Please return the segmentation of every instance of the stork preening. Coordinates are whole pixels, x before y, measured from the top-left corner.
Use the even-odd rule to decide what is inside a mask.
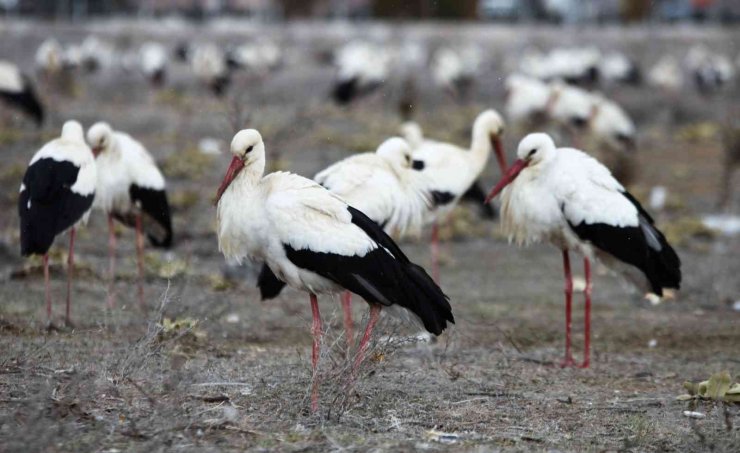
[[[95,207],[104,211],[108,216],[109,239],[109,271],[110,285],[108,293],[108,305],[113,307],[115,299],[114,290],[116,241],[114,219],[127,226],[135,228],[138,271],[138,297],[140,305],[144,304],[143,280],[144,274],[143,262],[144,234],[148,237],[150,244],[155,247],[170,248],[173,240],[173,235],[170,209],[165,188],[165,179],[145,147],[129,135],[119,131],[114,131],[108,123],[98,122],[87,131],[87,140],[96,158],[97,170],[97,185],[95,201]]]
[[[491,205],[483,203],[486,197],[486,194],[481,184],[480,180],[476,180],[462,196],[461,201],[475,204],[483,218],[492,219],[496,218],[496,211]],[[401,134],[413,150],[420,147],[425,143],[428,145],[435,143],[433,140],[425,139],[423,131],[418,123],[411,121],[407,121],[401,125],[400,130]]]
[[[68,277],[65,316],[65,320],[69,325],[70,319],[71,290],[73,277],[75,228],[81,222],[86,222],[95,197],[96,175],[96,166],[92,152],[85,142],[82,126],[77,121],[69,121],[64,124],[60,137],[45,144],[32,158],[27,169],[20,187],[18,206],[20,225],[21,255],[25,256],[34,255],[43,255],[47,317],[50,323],[52,310],[49,283],[48,252],[56,236],[68,230],[70,238],[68,261]]]
[[[40,102],[33,86],[30,80],[26,75],[22,73],[16,65],[8,61],[0,60],[0,98],[7,104],[20,110],[32,118],[38,126],[42,125],[44,118],[44,110]]]
[[[501,139],[504,123],[500,115],[494,110],[486,110],[478,115],[473,125],[470,148],[466,149],[453,144],[428,140],[423,140],[419,146],[413,150],[413,168],[420,172],[426,177],[428,185],[427,189],[432,202],[427,213],[427,222],[432,224],[431,249],[434,280],[439,282],[439,269],[438,262],[439,254],[438,223],[447,217],[461,198],[474,184],[484,169],[492,150],[493,150],[502,173],[506,170],[506,161]]]
[[[347,105],[356,99],[372,92],[385,82],[388,77],[391,55],[384,49],[368,42],[353,41],[338,49],[335,55],[334,62],[337,69],[337,73],[332,92],[332,96],[335,102],[340,105]]]
[[[319,358],[322,330],[317,295],[348,290],[360,296],[370,304],[370,317],[354,363],[354,371],[362,361],[382,306],[400,305],[417,316],[429,332],[438,335],[454,320],[448,299],[422,268],[412,263],[378,224],[314,181],[287,172],[278,172],[265,175],[265,146],[257,130],[249,129],[236,133],[231,144],[232,160],[217,194],[217,231],[220,251],[228,258],[238,261],[248,258],[264,261],[275,275],[292,287],[309,293],[313,319],[312,332],[313,336],[312,363],[314,374],[311,402],[312,411],[318,410],[318,377],[316,373]]]
[[[501,212],[503,231],[518,244],[526,244],[548,240],[562,251],[565,275],[566,328],[564,367],[575,365],[571,349],[571,317],[573,285],[570,267],[569,250],[583,253],[586,282],[584,318],[584,359],[580,366],[588,368],[590,361],[591,259],[596,257],[608,265],[620,264],[625,275],[642,290],[662,296],[665,289],[678,289],[681,281],[680,259],[638,201],[596,160],[581,151],[570,148],[557,148],[549,136],[541,133],[527,135],[520,143],[517,152],[518,159],[489,194],[487,202],[503,191]]]
[[[395,136],[383,142],[374,153],[360,153],[341,160],[316,175],[314,180],[377,223],[387,234],[401,236],[420,233],[424,223],[424,217],[430,201],[425,190],[426,186],[423,176],[411,168],[411,149],[406,141]],[[273,298],[281,291],[285,285],[264,264],[258,279],[258,285],[263,300]],[[341,298],[344,317],[345,333],[349,351],[354,342],[351,306],[351,292],[345,291]]]

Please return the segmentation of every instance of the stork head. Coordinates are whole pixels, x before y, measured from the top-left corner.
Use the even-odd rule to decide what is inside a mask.
[[[82,126],[78,121],[73,120],[69,120],[64,123],[62,128],[61,137],[66,140],[84,142],[84,134]]]
[[[96,157],[101,153],[109,149],[112,144],[113,138],[113,131],[110,125],[105,122],[98,122],[89,128],[87,135],[87,141],[93,152]]]
[[[222,182],[218,189],[217,196],[215,201],[217,204],[223,194],[236,177],[245,167],[261,161],[264,166],[265,147],[261,135],[256,129],[245,129],[238,132],[232,140],[230,148],[233,157]]]
[[[473,128],[473,142],[483,139],[489,141],[495,153],[501,172],[506,171],[506,162],[505,155],[501,139],[504,131],[504,121],[501,115],[493,109],[488,109],[479,114],[474,123]]]
[[[412,162],[411,149],[407,141],[399,137],[393,137],[386,140],[377,148],[376,153],[383,158],[390,162],[395,166],[403,168],[411,168]]]
[[[487,203],[500,193],[507,185],[514,181],[521,171],[528,167],[538,165],[554,156],[556,149],[555,145],[551,137],[544,133],[533,133],[524,137],[518,146],[517,155],[518,158],[498,183],[491,191],[485,201]]]

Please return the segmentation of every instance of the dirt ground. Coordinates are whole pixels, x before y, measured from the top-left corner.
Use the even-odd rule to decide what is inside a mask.
[[[676,299],[651,307],[616,276],[597,267],[594,290],[592,367],[588,369],[560,369],[564,327],[562,270],[558,251],[546,245],[517,249],[499,236],[497,223],[478,219],[473,208],[460,208],[444,232],[442,286],[451,299],[457,324],[434,341],[418,333],[419,327],[395,313],[383,312],[371,357],[354,387],[349,385],[338,297],[323,297],[320,304],[327,328],[321,366],[321,410],[310,415],[310,313],[307,295],[290,290],[271,302],[260,302],[252,269],[227,266],[217,248],[212,198],[229,160],[228,155],[208,156],[197,151],[200,139],[213,136],[224,149],[237,125],[247,124],[263,131],[271,165],[309,176],[349,152],[373,149],[383,139],[396,133],[400,120],[394,108],[401,85],[394,80],[379,94],[346,111],[328,104],[332,70],[312,57],[353,34],[391,40],[417,35],[438,43],[446,36],[476,40],[492,53],[469,105],[456,105],[432,88],[428,75],[419,75],[419,121],[432,137],[467,143],[471,120],[486,107],[503,107],[502,81],[508,62],[524,45],[591,42],[605,50],[620,47],[646,65],[668,51],[682,58],[689,44],[701,41],[718,50],[737,55],[737,29],[597,29],[571,30],[494,27],[330,27],[308,24],[266,28],[230,23],[196,29],[112,22],[82,26],[23,23],[0,21],[0,58],[14,59],[30,70],[36,45],[52,34],[67,42],[81,40],[90,30],[125,47],[153,38],[173,45],[184,36],[234,43],[263,32],[290,49],[284,69],[264,79],[240,75],[225,100],[215,100],[180,66],[176,66],[165,89],[152,90],[136,75],[113,70],[74,77],[66,93],[40,83],[39,90],[50,109],[50,119],[41,131],[15,117],[0,130],[0,349],[0,451],[499,451],[740,451],[740,405],[677,401],[684,381],[698,382],[721,370],[740,376],[740,313],[731,307],[740,297],[740,240],[697,229],[696,216],[713,211],[722,163],[718,128],[739,98],[737,86],[709,98],[689,92],[673,96],[648,88],[608,89],[639,122],[639,176],[631,191],[644,199],[653,185],[669,188],[667,208],[655,216],[676,246],[683,263],[684,284]],[[73,308],[74,328],[46,331],[40,262],[19,257],[16,193],[28,160],[43,142],[55,136],[66,118],[77,118],[87,127],[101,118],[141,139],[163,166],[174,211],[176,246],[172,251],[147,250],[146,307],[137,307],[133,232],[120,229],[117,306],[107,309],[107,242],[104,215],[95,211],[87,228],[79,231]],[[67,236],[57,239],[52,258],[52,288],[56,323],[62,320]],[[413,261],[429,266],[428,247],[423,239],[401,244]],[[575,295],[575,343],[580,357],[582,297]],[[366,304],[355,301],[356,330],[363,329]],[[498,173],[492,164],[483,179],[493,185]],[[520,135],[506,137],[510,156]],[[684,416],[687,409],[706,414],[701,420]],[[733,210],[738,211],[740,191],[735,190]]]

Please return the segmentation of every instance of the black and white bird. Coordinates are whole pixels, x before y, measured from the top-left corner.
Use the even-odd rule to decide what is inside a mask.
[[[109,307],[114,304],[115,255],[116,243],[114,219],[127,226],[135,228],[138,265],[138,293],[139,301],[143,306],[143,252],[144,242],[143,233],[147,236],[152,247],[171,248],[173,240],[172,223],[164,178],[150,154],[142,144],[126,133],[113,130],[110,125],[104,122],[98,122],[87,131],[87,140],[96,158],[97,170],[97,179],[95,207],[104,211],[108,215],[109,238],[109,263],[110,285],[108,299]]]
[[[631,59],[619,52],[611,52],[603,57],[599,63],[599,74],[602,80],[607,83],[630,85],[637,86],[641,84],[642,80],[642,75],[639,66]]]
[[[384,48],[368,42],[360,41],[353,41],[338,49],[335,55],[334,62],[337,69],[336,77],[332,91],[332,96],[335,102],[340,105],[347,105],[358,98],[370,93],[383,84],[388,79],[391,56]]]
[[[168,54],[166,48],[160,43],[152,41],[143,44],[139,50],[139,60],[141,71],[145,78],[155,87],[161,87],[165,83],[167,74]]]
[[[612,176],[607,168],[584,152],[571,148],[557,148],[548,134],[536,133],[527,136],[520,142],[517,153],[518,159],[490,193],[487,202],[503,190],[501,211],[503,231],[518,244],[525,244],[548,241],[562,250],[565,273],[566,315],[566,345],[564,366],[575,366],[571,350],[571,311],[573,284],[570,269],[569,250],[583,253],[586,282],[585,293],[585,339],[583,368],[589,366],[591,289],[590,259],[597,258],[609,265],[619,265],[625,276],[643,290],[662,296],[667,289],[678,289],[681,281],[680,259],[661,232],[656,227],[653,220],[636,199]]]
[[[482,59],[480,50],[477,47],[469,46],[458,49],[454,49],[449,47],[443,47],[436,50],[431,59],[431,71],[434,82],[441,88],[457,100],[463,101],[467,100],[476,78],[478,74]]]
[[[470,148],[463,148],[453,144],[429,140],[423,140],[420,145],[413,150],[413,168],[422,173],[428,182],[428,190],[432,202],[427,214],[427,223],[432,223],[432,236],[431,243],[434,280],[439,281],[438,258],[438,223],[450,214],[458,202],[477,180],[484,169],[492,150],[494,151],[501,171],[505,171],[506,167],[505,155],[501,141],[504,125],[502,117],[494,110],[486,110],[478,115],[473,125],[472,135]]]
[[[68,260],[68,278],[65,317],[66,323],[70,322],[71,289],[73,276],[75,228],[79,224],[87,221],[95,194],[96,180],[96,166],[92,152],[85,142],[82,126],[77,121],[67,121],[63,126],[61,136],[45,144],[32,158],[27,169],[20,187],[18,206],[20,221],[21,254],[25,256],[34,255],[43,255],[46,306],[47,316],[51,323],[51,301],[49,283],[48,252],[56,236],[60,235],[66,231],[70,231],[70,240]]]
[[[438,335],[454,320],[448,299],[422,268],[411,262],[378,224],[314,181],[286,172],[278,172],[265,175],[265,147],[259,131],[248,129],[236,133],[231,144],[232,160],[217,194],[217,231],[220,250],[227,258],[238,262],[248,258],[265,262],[275,275],[292,287],[309,293],[313,319],[312,365],[315,375],[318,363],[322,328],[316,294],[333,293],[348,290],[360,296],[370,304],[370,317],[355,360],[354,369],[361,363],[382,306],[402,306],[418,317],[429,332]],[[318,410],[318,377],[312,388],[312,410]]]
[[[216,96],[220,96],[224,95],[231,81],[231,76],[224,53],[219,47],[211,43],[202,43],[193,48],[190,60],[191,69],[199,81],[210,89]]]
[[[32,118],[38,126],[42,126],[44,118],[44,110],[30,80],[26,75],[22,73],[16,65],[8,61],[0,60],[0,98],[7,104],[19,109]]]
[[[407,142],[399,137],[394,137],[386,140],[373,152],[362,153],[350,156],[330,166],[316,175],[314,180],[355,208],[361,211],[382,228],[387,234],[402,237],[408,234],[418,235],[423,227],[425,215],[430,201],[426,192],[425,177],[411,168],[411,150]],[[263,300],[275,297],[286,284],[278,279],[267,266],[264,264],[257,281]],[[345,291],[341,298],[344,315],[345,333],[349,351],[354,341],[350,291]]]

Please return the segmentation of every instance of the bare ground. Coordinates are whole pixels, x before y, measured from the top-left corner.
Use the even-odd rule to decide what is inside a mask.
[[[270,159],[308,176],[350,151],[370,149],[398,128],[393,88],[346,112],[325,104],[331,71],[298,58],[306,65],[290,66],[264,82],[241,77],[231,95],[239,103],[213,100],[182,71],[172,75],[170,88],[151,92],[135,75],[123,76],[112,71],[75,80],[75,97],[41,90],[52,111],[52,120],[39,132],[18,118],[0,131],[0,206],[5,212],[0,221],[0,451],[201,451],[246,450],[304,451],[519,450],[738,451],[740,447],[740,407],[675,401],[684,381],[699,381],[722,369],[740,375],[740,315],[730,305],[740,295],[740,240],[692,233],[690,218],[713,209],[722,154],[716,133],[703,133],[697,122],[720,123],[737,98],[737,90],[707,99],[692,94],[676,99],[642,89],[613,92],[640,121],[640,176],[633,191],[643,197],[651,186],[662,183],[670,189],[669,207],[658,222],[670,229],[684,264],[685,284],[677,299],[654,307],[645,304],[614,275],[597,270],[594,294],[592,368],[561,369],[563,318],[562,277],[558,251],[545,245],[518,250],[498,237],[496,223],[477,221],[461,209],[443,249],[442,285],[453,304],[457,324],[434,342],[413,338],[419,327],[391,313],[384,314],[370,359],[355,386],[349,386],[338,299],[325,296],[320,304],[328,329],[321,364],[321,411],[310,415],[310,317],[306,295],[290,290],[274,301],[260,303],[251,269],[227,268],[217,250],[211,197],[229,159],[204,157],[196,151],[197,140],[208,135],[228,142],[238,113],[264,134]],[[147,307],[136,306],[133,232],[121,230],[116,308],[105,307],[107,256],[105,221],[98,212],[78,238],[78,277],[74,289],[74,328],[46,331],[43,307],[43,281],[37,261],[24,262],[18,255],[15,194],[28,158],[70,116],[88,125],[101,117],[139,137],[163,165],[170,182],[178,244],[171,253],[148,250]],[[495,58],[471,105],[453,106],[423,83],[420,121],[432,136],[466,142],[470,122],[481,109],[502,104],[500,80],[501,64]],[[651,52],[684,51],[686,40],[697,39],[731,50],[738,39],[731,31],[654,32],[657,38],[640,47],[643,29],[624,36],[590,31],[599,46],[626,46],[650,62]],[[0,55],[30,63],[29,53],[47,33],[78,40],[84,35],[72,26],[22,27],[6,23],[0,29]],[[57,325],[64,307],[64,236],[53,259],[52,288]],[[136,35],[126,29],[99,25],[94,29],[121,42],[144,40],[147,34],[174,41],[173,37],[149,28]],[[305,25],[285,32],[287,42],[320,49],[322,34]],[[430,257],[422,240],[402,244],[413,260],[427,266]],[[569,39],[551,31],[529,30],[535,42]],[[364,303],[355,302],[356,330],[363,327]],[[581,297],[577,294],[575,327],[580,332]],[[695,420],[682,415],[691,408],[707,415]],[[491,48],[505,56],[520,44]],[[163,326],[165,318],[187,324],[181,327]],[[493,171],[483,179],[490,185],[497,176]],[[520,137],[510,136],[510,149]]]

